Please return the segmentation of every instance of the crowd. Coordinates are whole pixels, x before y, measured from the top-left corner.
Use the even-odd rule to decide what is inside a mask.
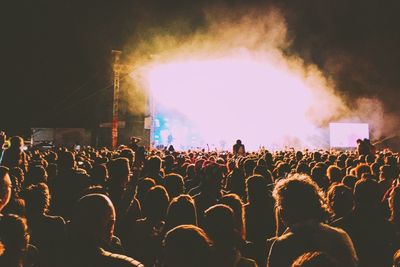
[[[224,152],[157,150],[148,151],[136,142],[116,149],[82,147],[79,151],[62,147],[46,150],[32,149],[24,151],[22,138],[15,136],[9,139],[1,154],[0,166],[0,266],[14,267],[37,266],[109,267],[130,266],[199,267],[203,266],[246,267],[264,266],[275,267],[379,267],[400,266],[400,208],[399,155],[389,150],[377,151],[365,142],[355,151],[271,151],[246,152],[242,143],[238,141],[231,151]],[[1,148],[6,140],[2,135]]]

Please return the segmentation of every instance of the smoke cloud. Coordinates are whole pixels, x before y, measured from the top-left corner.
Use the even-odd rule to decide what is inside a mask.
[[[273,8],[253,10],[245,9],[228,9],[224,7],[215,7],[204,11],[203,26],[194,29],[183,18],[165,28],[151,28],[143,29],[143,36],[134,44],[128,44],[125,50],[129,51],[129,61],[133,67],[132,76],[134,91],[131,85],[125,92],[127,108],[134,114],[151,112],[145,94],[152,94],[156,103],[175,111],[177,116],[185,116],[199,128],[207,127],[207,134],[203,129],[199,129],[206,142],[231,142],[236,138],[242,138],[254,148],[263,144],[280,146],[315,147],[327,146],[323,139],[322,133],[332,121],[365,122],[370,124],[372,137],[378,139],[396,130],[396,117],[386,114],[382,104],[378,98],[361,98],[355,101],[350,101],[337,88],[334,79],[315,65],[305,61],[292,50],[292,43],[296,36],[289,33],[285,17],[279,9]],[[248,83],[242,85],[248,90],[238,94],[220,87],[207,90],[208,84],[185,71],[195,64],[200,62],[206,69],[194,67],[200,76],[204,74],[204,79],[211,78],[206,70],[211,68],[206,61],[216,63],[215,73],[222,79],[230,79],[234,83]],[[258,70],[254,68],[253,73],[258,71],[265,72],[255,76],[247,74],[246,70],[236,70],[234,66],[238,62],[249,68],[261,66]],[[204,94],[214,94],[208,96],[208,104],[219,105],[217,110],[211,105],[204,108],[204,103],[197,104],[192,101],[195,95],[200,103]],[[231,60],[232,72],[224,75],[222,68],[228,69],[224,62]],[[242,102],[243,106],[239,109],[231,109],[231,103],[236,101]],[[225,103],[209,101],[214,96],[222,98]],[[184,84],[186,90],[178,89],[183,84],[176,80],[188,80]],[[240,79],[231,76],[242,76],[248,79]],[[170,69],[182,71],[178,75]],[[230,84],[231,90],[235,90],[234,84]],[[331,61],[331,66],[339,63]],[[219,134],[209,134],[211,130]],[[190,82],[202,85],[197,87]],[[274,80],[277,76],[283,78]],[[182,124],[188,123],[186,119]],[[201,120],[206,117],[207,121]]]

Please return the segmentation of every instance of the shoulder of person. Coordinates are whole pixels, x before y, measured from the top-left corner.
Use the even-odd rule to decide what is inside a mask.
[[[235,266],[238,267],[257,267],[257,263],[253,260],[248,258],[242,257],[241,257],[237,265]]]
[[[144,267],[144,265],[138,261],[134,259],[124,255],[112,253],[104,250],[102,250],[102,256],[106,258],[109,263],[108,267],[109,266],[122,267]]]
[[[60,216],[58,216],[48,215],[46,213],[45,218],[49,221],[50,221],[55,224],[65,225],[66,224],[65,219]]]

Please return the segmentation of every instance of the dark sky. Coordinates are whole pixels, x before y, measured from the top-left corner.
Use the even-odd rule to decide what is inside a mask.
[[[152,27],[168,30],[173,23],[182,19],[189,21],[190,28],[179,34],[190,34],[191,30],[205,27],[203,10],[217,3],[225,5],[228,11],[240,8],[274,6],[280,8],[285,16],[293,43],[288,52],[299,55],[308,62],[317,64],[322,70],[335,79],[342,93],[350,99],[362,96],[377,96],[385,103],[387,111],[399,114],[400,79],[400,1],[395,0],[375,1],[346,0],[326,1],[320,0],[298,1],[292,0],[280,1],[232,0],[228,1],[162,0],[63,0],[50,0],[22,1],[16,0],[1,4],[1,98],[0,126],[6,129],[44,126],[93,127],[110,116],[111,90],[110,50],[125,48],[128,42],[134,42],[143,38],[141,33]]]

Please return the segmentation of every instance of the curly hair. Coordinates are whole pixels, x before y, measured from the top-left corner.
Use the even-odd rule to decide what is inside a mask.
[[[278,210],[281,217],[287,226],[289,226],[303,221],[314,220],[322,222],[329,218],[330,212],[323,192],[313,180],[309,176],[301,174],[295,174],[285,179],[281,179],[276,185],[273,191],[273,196],[276,202],[275,205]]]
[[[46,213],[50,205],[50,193],[47,185],[43,183],[38,183],[40,184],[29,186],[24,194],[24,198],[26,202],[26,210],[28,214],[38,214]]]

